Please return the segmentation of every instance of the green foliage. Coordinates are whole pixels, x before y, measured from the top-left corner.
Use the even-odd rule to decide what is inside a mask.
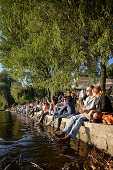
[[[3,110],[9,107],[11,103],[12,99],[10,96],[10,89],[5,83],[1,83],[0,81],[0,109]]]
[[[5,70],[1,72],[0,75],[0,109],[3,110],[6,108],[10,107],[14,101],[14,100],[11,95],[10,92],[11,83],[15,81],[14,79],[10,77],[6,71]]]
[[[113,63],[107,67],[106,70],[107,74],[107,78],[109,78],[113,79]]]
[[[11,89],[11,94],[13,97],[16,103],[26,102],[24,100],[24,98],[22,95],[22,92],[23,88],[21,84],[22,83],[15,82],[13,83],[12,83],[11,87],[10,91]]]
[[[22,104],[26,102],[27,101],[33,101],[39,96],[38,93],[35,92],[35,88],[31,87],[32,86],[23,87],[21,83],[17,82],[13,79],[4,71],[3,70],[0,74],[0,110],[3,110],[9,107],[11,107],[12,104],[22,103]]]
[[[83,71],[87,72],[88,77],[96,77],[98,73],[100,57],[101,55],[102,61],[100,61],[106,65],[109,58],[112,57],[111,51],[113,50],[113,41],[112,43],[113,35],[112,25],[113,5],[112,0],[106,0],[102,1],[98,0],[94,1],[84,0],[73,0],[69,1],[63,0],[59,1],[43,0],[36,1],[38,0],[24,0],[20,2],[19,0],[15,0],[11,1],[1,0],[1,4],[2,10],[0,16],[2,22],[1,23],[2,36],[1,37],[1,61],[4,67],[8,69],[10,74],[16,79],[24,80],[25,81],[40,89],[45,89],[53,94],[60,90],[68,89],[73,81],[73,78],[77,78],[85,72]],[[20,100],[19,97],[24,103],[25,97],[22,98],[21,87],[19,92],[17,89],[18,93],[14,92],[16,101]]]
[[[10,87],[12,82],[15,82],[15,80],[9,76],[9,75],[4,69],[1,73],[0,71],[0,82],[6,83],[5,84],[9,87]]]
[[[11,89],[10,89],[12,97],[14,98],[15,102],[15,103],[19,103],[23,104],[27,102],[28,101],[33,101],[37,99],[37,97],[40,97],[40,93],[43,91],[39,92],[41,91],[37,91],[37,89],[31,86],[25,86],[24,88],[20,82],[13,82],[11,86]],[[44,97],[45,95],[43,96],[43,92],[41,96],[42,97]]]

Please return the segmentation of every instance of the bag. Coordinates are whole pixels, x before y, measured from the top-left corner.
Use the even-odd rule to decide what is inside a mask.
[[[102,116],[102,120],[104,125],[113,125],[113,113],[109,113],[107,115],[105,114]]]

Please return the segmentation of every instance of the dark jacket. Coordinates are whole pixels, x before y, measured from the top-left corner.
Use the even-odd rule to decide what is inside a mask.
[[[111,113],[112,111],[112,107],[109,97],[104,95],[100,95],[102,96],[97,97],[94,104],[94,108],[93,109],[97,110],[98,109],[102,112],[107,112]]]
[[[67,102],[69,103],[65,103],[63,107],[59,110],[59,114],[62,114],[64,112],[70,114],[74,114],[75,112],[75,107],[73,102]]]

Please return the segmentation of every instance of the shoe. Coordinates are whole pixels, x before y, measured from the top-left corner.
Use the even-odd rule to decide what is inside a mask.
[[[93,119],[89,119],[89,122],[92,123],[93,123]]]
[[[47,123],[46,126],[51,126],[51,122],[53,121],[51,121]]]
[[[61,138],[61,137],[64,138],[65,137],[65,133],[63,132],[62,132],[58,134],[55,134],[56,137]]]
[[[59,139],[58,143],[70,143],[70,136],[68,134],[66,137],[62,138]]]
[[[57,128],[56,131],[60,131],[60,128]]]

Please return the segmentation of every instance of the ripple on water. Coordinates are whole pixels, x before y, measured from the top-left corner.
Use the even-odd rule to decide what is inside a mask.
[[[76,169],[77,166],[79,170],[80,169],[87,169],[86,163],[90,168],[92,164],[92,161],[95,167],[94,168],[102,167],[103,169],[103,164],[102,166],[97,162],[99,164],[95,164],[93,159],[98,160],[98,155],[96,151],[96,150],[87,149],[87,148],[83,143],[82,146],[79,142],[77,143],[76,141],[76,146],[73,150],[70,146],[60,146],[56,142],[56,138],[54,138],[54,136],[51,132],[52,129],[46,131],[46,127],[45,129],[37,126],[35,126],[34,122],[28,119],[21,116],[20,117],[7,113],[5,116],[5,113],[0,113],[1,121],[2,122],[6,122],[1,124],[0,125],[0,168],[5,169],[5,166],[6,168],[8,164],[11,164],[13,168],[14,166],[14,162],[12,161],[15,161],[19,167],[16,169],[33,169],[33,164],[38,165],[44,169],[50,170],[55,169],[59,170],[66,166],[70,166],[70,164]],[[93,158],[88,156],[93,154],[94,159]],[[99,159],[100,157],[103,154],[99,154]],[[8,121],[4,121],[4,119],[10,120]],[[19,162],[20,164],[17,163]]]
[[[0,138],[0,142],[3,141],[5,140],[2,138]]]

